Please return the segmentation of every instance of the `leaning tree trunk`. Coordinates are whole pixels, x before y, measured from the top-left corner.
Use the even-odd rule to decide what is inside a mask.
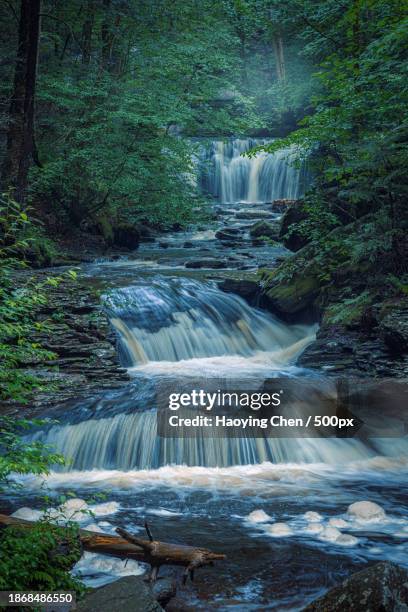
[[[283,82],[286,80],[286,70],[284,50],[282,35],[278,34],[273,36],[273,44],[275,59],[276,70],[278,81]]]
[[[9,124],[6,151],[2,172],[2,183],[4,190],[10,187],[14,188],[14,196],[17,201],[24,202],[26,192],[29,169],[33,161],[38,163],[34,134],[34,109],[38,51],[40,27],[40,12],[41,0],[21,0],[17,55],[12,96],[9,113]]]

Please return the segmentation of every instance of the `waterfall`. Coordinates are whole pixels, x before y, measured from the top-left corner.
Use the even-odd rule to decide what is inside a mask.
[[[187,279],[168,279],[156,278],[147,285],[141,284],[117,290],[105,298],[105,303],[119,338],[120,352],[123,364],[128,367],[157,361],[176,362],[198,358],[237,356],[250,357],[261,351],[289,350],[311,334],[311,328],[303,325],[288,326],[272,315],[251,307],[241,298],[235,295],[223,292],[214,286]]]
[[[281,149],[272,154],[261,152],[250,158],[242,155],[253,148],[269,141],[257,139],[249,139],[214,140],[210,146],[202,149],[201,160],[201,185],[204,191],[224,203],[244,202],[249,203],[268,203],[278,199],[296,199],[302,196],[307,182],[307,170],[304,162],[298,167],[295,162],[295,150],[291,148]]]
[[[47,444],[51,444],[73,461],[68,470],[113,469],[123,471],[141,469],[155,469],[168,465],[178,465],[216,467],[257,464],[265,462],[280,463],[332,463],[363,459],[376,454],[359,440],[319,438],[255,438],[250,436],[243,438],[225,438],[217,436],[206,437],[198,430],[195,437],[183,438],[163,438],[157,436],[156,410],[146,410],[127,414],[120,414],[107,418],[93,419],[70,425],[54,425],[45,433],[37,434],[36,438]]]

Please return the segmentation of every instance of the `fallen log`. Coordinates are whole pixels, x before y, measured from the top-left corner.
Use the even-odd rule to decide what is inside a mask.
[[[226,555],[213,552],[207,549],[168,543],[153,540],[149,528],[145,524],[149,540],[138,538],[120,527],[116,530],[122,537],[107,534],[91,532],[84,529],[79,529],[79,537],[84,550],[95,553],[106,554],[125,559],[130,558],[150,564],[151,568],[150,580],[155,581],[161,565],[180,565],[186,567],[183,578],[185,583],[188,574],[193,580],[195,569],[206,565],[213,565],[214,561],[225,559]],[[0,527],[15,526],[30,528],[36,523],[6,515],[0,513]]]
[[[154,582],[157,578],[160,567],[165,564],[172,565],[180,565],[186,568],[183,575],[183,582],[186,582],[188,574],[193,581],[195,569],[208,565],[213,565],[214,561],[225,559],[226,555],[216,553],[204,548],[198,548],[185,545],[177,545],[159,541],[153,539],[150,532],[149,528],[146,523],[145,527],[149,537],[149,541],[137,537],[121,528],[115,530],[127,541],[136,546],[140,547],[144,550],[146,562],[150,564],[151,568],[150,581]]]

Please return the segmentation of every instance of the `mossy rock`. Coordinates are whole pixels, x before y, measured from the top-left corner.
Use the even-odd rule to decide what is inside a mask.
[[[279,225],[268,222],[263,220],[257,222],[249,228],[249,232],[252,239],[256,239],[267,238],[277,240],[279,236],[280,229]]]
[[[276,274],[272,273],[269,278],[264,284],[264,293],[270,306],[280,314],[289,315],[301,312],[312,307],[320,291],[320,281],[316,275],[311,272],[308,274],[296,274],[289,280],[283,281],[276,277]]]

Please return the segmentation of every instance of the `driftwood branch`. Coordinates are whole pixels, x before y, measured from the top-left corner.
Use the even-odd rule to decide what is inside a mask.
[[[208,565],[213,565],[214,561],[225,559],[225,555],[216,553],[204,548],[199,548],[183,545],[176,545],[154,540],[145,540],[137,537],[121,528],[117,528],[117,532],[125,540],[143,549],[146,562],[150,564],[151,568],[150,580],[155,582],[160,568],[163,564],[183,566],[186,568],[183,577],[183,583],[187,582],[186,581],[189,574],[192,581],[194,577],[194,569]],[[146,526],[150,538],[151,536],[150,529]]]
[[[213,565],[214,561],[225,559],[226,555],[213,552],[208,549],[162,542],[151,539],[145,540],[137,537],[123,529],[117,528],[119,536],[97,533],[83,529],[79,529],[79,537],[84,550],[95,553],[106,554],[125,559],[130,558],[150,564],[151,568],[150,580],[155,582],[159,570],[162,565],[174,565],[186,567],[183,577],[184,583],[189,575],[193,579],[195,569],[208,565]],[[0,513],[0,526],[17,526],[31,528],[35,523],[6,515]],[[148,533],[148,537],[153,538],[147,523],[145,526]]]

